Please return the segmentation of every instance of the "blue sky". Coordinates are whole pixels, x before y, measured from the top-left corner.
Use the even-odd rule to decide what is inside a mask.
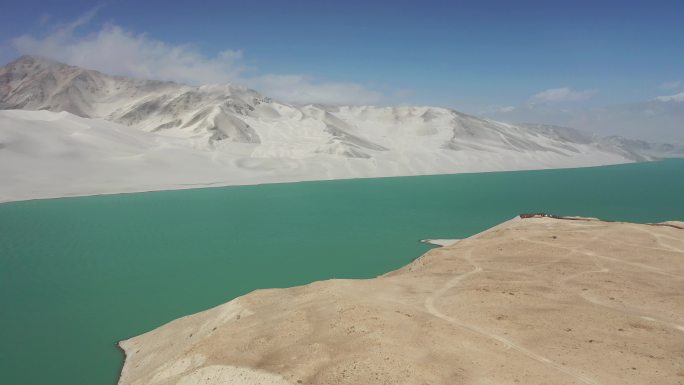
[[[576,108],[641,102],[684,91],[684,1],[338,1],[111,1],[99,3],[81,1],[39,2],[29,0],[5,4],[0,15],[0,58],[5,63],[21,53],[36,53],[92,68],[134,76],[161,77],[192,83],[233,81],[297,102],[360,102],[378,104],[426,104],[450,107],[478,114],[494,113],[540,103]],[[103,63],[103,40],[133,47]],[[195,72],[182,67],[168,68],[170,61],[185,61],[190,54]],[[143,69],[135,62],[164,63],[162,70]],[[156,52],[152,60],[133,50]],[[180,47],[184,55],[164,54]]]

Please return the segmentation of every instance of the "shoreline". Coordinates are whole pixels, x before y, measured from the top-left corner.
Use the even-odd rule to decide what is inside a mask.
[[[127,373],[127,366],[129,355],[125,345],[142,336],[144,336],[175,322],[192,317],[199,314],[203,314],[220,308],[251,294],[259,291],[268,290],[279,290],[281,289],[262,288],[232,299],[225,303],[203,310],[199,312],[182,316],[161,325],[156,328],[144,333],[137,335],[115,342],[117,349],[122,352],[124,357],[117,382],[117,385],[121,384],[123,379]],[[458,240],[451,245],[441,246],[433,243],[432,245],[440,246],[436,249],[452,246],[460,241],[477,238],[516,222],[524,219],[519,215],[480,232],[474,234],[466,238]],[[413,264],[430,253],[429,251],[417,257],[407,264],[399,268],[369,279],[375,279],[391,275],[396,272],[398,272]],[[327,280],[310,282],[310,283],[298,286],[287,288],[285,289],[291,289],[301,287],[306,287],[321,282],[335,281],[339,279],[332,278]],[[427,243],[428,240],[420,240],[421,243]],[[354,281],[358,279],[348,279]]]
[[[172,321],[152,330],[137,336],[118,342],[117,345],[124,353],[124,363],[122,367],[118,384],[121,385],[127,385],[136,381],[146,380],[152,385],[156,384],[156,380],[176,378],[178,380],[188,377],[187,379],[194,378],[194,373],[201,372],[207,379],[212,378],[217,381],[225,376],[228,369],[221,371],[220,367],[228,368],[233,372],[240,370],[251,375],[267,376],[276,376],[284,382],[281,383],[302,383],[301,379],[295,380],[297,378],[306,378],[304,379],[318,378],[321,374],[318,370],[326,370],[318,367],[315,360],[309,362],[304,358],[304,362],[308,362],[305,366],[310,367],[306,372],[306,375],[301,373],[293,377],[285,374],[289,371],[282,369],[274,372],[268,371],[264,371],[258,366],[246,366],[237,364],[242,361],[235,356],[237,361],[227,361],[228,366],[221,366],[217,363],[211,364],[207,362],[214,362],[210,358],[213,350],[203,350],[197,347],[205,345],[212,346],[212,340],[220,337],[213,337],[214,333],[221,333],[216,336],[224,336],[226,332],[235,337],[232,338],[237,338],[243,327],[248,327],[250,331],[257,327],[265,333],[272,333],[274,326],[283,322],[280,315],[283,310],[269,310],[269,303],[280,303],[288,309],[287,313],[294,311],[292,314],[297,314],[298,299],[302,296],[304,292],[311,294],[306,294],[317,298],[322,296],[321,300],[326,298],[331,294],[325,294],[329,288],[339,287],[339,289],[334,289],[333,293],[340,293],[335,295],[335,298],[340,295],[344,297],[351,296],[352,301],[348,304],[340,299],[335,300],[335,307],[345,308],[350,305],[353,309],[356,303],[364,303],[377,293],[370,291],[364,287],[375,284],[378,291],[390,284],[389,293],[395,293],[397,289],[392,289],[393,285],[399,284],[402,287],[410,282],[424,282],[422,280],[414,281],[422,274],[428,274],[428,277],[434,277],[425,282],[430,286],[434,285],[431,282],[433,279],[439,281],[443,280],[444,271],[452,271],[445,268],[450,264],[454,264],[450,260],[440,256],[463,254],[463,250],[470,250],[474,247],[477,251],[477,245],[481,244],[485,245],[494,242],[493,244],[498,244],[504,247],[510,244],[506,237],[513,237],[512,240],[521,239],[531,243],[537,249],[546,247],[549,250],[547,245],[557,244],[560,245],[567,245],[569,251],[574,249],[573,243],[567,244],[569,237],[578,241],[586,238],[586,234],[608,234],[612,234],[616,231],[629,239],[635,238],[629,234],[638,234],[642,231],[638,226],[650,226],[654,229],[653,231],[663,232],[673,239],[679,239],[684,242],[684,236],[678,230],[684,230],[684,222],[667,222],[652,224],[635,224],[628,222],[618,222],[604,221],[596,218],[563,216],[558,216],[540,213],[522,214],[487,229],[462,240],[450,246],[440,247],[430,250],[406,265],[400,268],[374,278],[363,280],[339,280],[333,279],[313,282],[305,285],[290,288],[280,289],[259,289],[231,300],[224,304],[193,314],[184,316]],[[479,266],[486,261],[483,256],[475,260],[470,254],[471,250],[464,255],[456,260],[462,261],[456,266],[462,265],[464,261],[467,261],[465,273],[461,272],[460,275],[457,274],[455,279],[447,280],[442,289],[434,291],[432,295],[425,300],[425,307],[428,311],[425,313],[416,313],[417,310],[412,306],[400,306],[399,310],[391,310],[398,306],[403,302],[398,302],[385,312],[377,309],[382,309],[386,304],[384,295],[377,294],[384,301],[370,307],[369,309],[376,309],[375,311],[381,311],[379,315],[383,326],[386,322],[393,323],[399,322],[402,324],[409,322],[406,326],[415,329],[424,331],[429,330],[429,333],[441,333],[437,330],[425,329],[422,323],[415,325],[412,322],[418,322],[419,319],[426,319],[431,326],[435,321],[431,317],[454,325],[444,330],[450,330],[450,333],[454,333],[454,330],[466,330],[466,335],[459,334],[455,337],[451,336],[447,338],[450,334],[443,335],[447,340],[451,338],[467,338],[469,342],[475,336],[480,335],[475,340],[483,338],[499,342],[509,346],[505,351],[511,351],[507,355],[515,358],[505,358],[508,367],[510,362],[514,368],[518,367],[514,373],[521,373],[531,371],[539,370],[538,367],[529,366],[529,359],[536,361],[543,366],[548,367],[549,373],[556,373],[555,376],[560,376],[558,379],[569,376],[582,383],[589,384],[595,384],[600,383],[605,384],[617,382],[598,381],[596,378],[600,375],[605,375],[606,371],[611,373],[612,378],[617,378],[618,374],[609,367],[601,366],[587,373],[586,369],[575,368],[572,365],[568,366],[564,363],[557,362],[547,357],[549,355],[543,353],[546,348],[531,346],[527,344],[520,344],[519,339],[513,337],[522,332],[510,327],[503,330],[509,331],[503,335],[499,334],[492,334],[491,328],[494,324],[488,327],[478,324],[466,324],[456,318],[457,316],[450,313],[444,313],[448,310],[440,310],[439,305],[435,303],[435,299],[439,297],[447,297],[448,293],[453,293],[450,295],[455,295],[460,292],[447,291],[453,286],[464,276],[473,275],[482,270]],[[586,251],[587,255],[595,259],[600,257],[602,264],[612,264],[616,267],[611,267],[610,271],[620,268],[623,266],[633,269],[639,268],[654,274],[661,275],[660,284],[676,284],[677,281],[667,281],[666,277],[675,277],[677,269],[669,271],[661,270],[660,265],[654,266],[648,266],[644,264],[637,259],[636,261],[623,260],[616,255],[610,255],[610,251],[612,246],[601,246],[606,254],[598,253],[594,251]],[[666,339],[660,337],[652,343],[661,344],[667,343],[668,338],[672,341],[672,338],[683,338],[678,333],[684,332],[684,328],[675,321],[668,318],[663,318],[667,312],[649,313],[638,312],[637,315],[645,314],[641,318],[637,317],[637,319],[645,319],[649,322],[656,322],[661,323],[669,330],[668,333],[676,333]],[[194,352],[198,351],[202,353],[192,353],[193,355],[186,356],[184,352],[182,345],[184,342],[171,346],[163,342],[165,341],[172,340],[176,341],[173,336],[180,332],[183,336],[190,332],[190,337],[194,335],[198,336],[199,340],[188,345],[188,349],[192,347],[190,351]],[[643,363],[639,365],[641,369],[640,375],[655,376],[661,376],[669,373],[666,369],[663,373],[662,365],[657,367],[662,371],[654,370],[655,366],[651,367],[647,366]],[[574,306],[580,306],[581,311],[590,311],[594,312],[599,311],[604,312],[604,306],[612,306],[609,300],[607,304],[596,307],[596,305],[590,306],[594,300],[590,298],[589,304],[577,303],[579,304]],[[521,288],[519,289],[507,289],[510,291],[504,291],[505,296],[500,298],[509,302],[504,302],[499,306],[504,306],[509,311],[513,311],[517,306],[511,307],[505,304],[510,302],[509,298],[513,299],[512,295],[521,290],[530,290]],[[361,318],[348,320],[354,325],[363,330],[364,326],[368,319],[367,313],[361,313]],[[410,332],[404,333],[402,328],[398,328],[386,326],[379,330],[385,333],[397,333],[397,329],[403,331],[398,333],[395,338],[401,338],[402,335],[412,335]],[[370,296],[362,301],[354,300],[357,294],[354,294],[357,290]],[[365,357],[366,353],[362,353],[369,347],[363,343],[364,349],[355,351],[354,355],[349,357]],[[581,351],[577,352],[570,350],[568,354],[578,355],[579,358],[584,357],[591,356],[591,352],[583,353]],[[614,323],[612,317],[596,319],[591,322]],[[428,341],[432,344],[441,344],[447,342],[433,336]],[[576,357],[574,360],[574,366],[590,365],[594,360],[590,360],[585,363],[579,363],[585,361],[578,361]],[[131,355],[127,354],[126,345],[130,351],[134,345],[138,350],[135,358]],[[586,329],[578,327],[578,332],[590,335],[594,327]],[[321,316],[321,322],[332,322],[335,318],[329,318],[333,314],[326,316]],[[648,295],[643,293],[639,290],[633,289],[630,295],[635,295],[639,298],[639,296]],[[676,248],[673,243],[672,246],[667,246],[677,253],[684,254],[684,249]],[[362,338],[363,335],[355,337],[355,333],[350,337],[346,337],[343,341],[347,341],[348,338],[353,338],[348,342],[344,344],[349,344],[357,338]],[[247,336],[243,336],[239,338],[244,340],[249,341],[257,337],[251,336],[252,332]],[[314,335],[310,336],[318,342],[318,338],[328,338],[328,332],[318,337]],[[533,297],[527,306],[540,306]],[[493,349],[493,352],[498,352],[500,348],[494,347],[485,347],[489,345],[483,345],[482,349]],[[220,348],[217,352],[230,352],[229,346]],[[403,347],[409,350],[414,349],[421,349],[421,347],[407,345]],[[170,368],[176,368],[179,362],[183,362],[183,368],[175,369],[169,372]],[[154,362],[149,362],[146,358],[150,354],[155,357]],[[323,311],[329,299],[321,303],[322,309],[315,312]],[[573,317],[562,316],[565,322],[574,320]],[[540,257],[545,255],[545,251],[540,250],[535,251]],[[131,369],[136,362],[144,367],[140,369],[137,364],[134,370]],[[471,317],[480,313],[477,310],[473,309]],[[550,375],[545,371],[541,371],[539,375],[545,376]],[[495,309],[500,312],[506,312],[505,308],[498,309],[495,305]],[[613,338],[620,338],[621,333],[619,331]],[[594,273],[590,266],[586,273]],[[587,287],[588,284],[581,284],[578,288]],[[253,314],[263,314],[257,317],[249,317]],[[487,320],[483,325],[488,325],[493,321]],[[459,361],[447,360],[450,366],[454,362]],[[385,365],[383,361],[378,361],[377,365]],[[384,376],[391,376],[392,372],[386,372]],[[614,239],[610,238],[610,242],[616,242],[619,238]],[[488,278],[486,276],[480,275],[480,280]],[[299,306],[310,303],[308,299]],[[239,342],[235,341],[230,343],[239,346]],[[575,275],[571,275],[563,279],[568,280]],[[533,329],[539,332],[544,332],[543,328],[541,329]],[[394,369],[400,372],[402,365]],[[313,382],[307,381],[303,383],[320,383],[314,380]],[[612,327],[616,330],[624,330],[622,329],[617,329],[617,325]],[[589,343],[593,343],[594,339],[588,339]],[[264,312],[274,311],[273,315]],[[541,339],[542,344],[539,346],[544,346],[543,342],[546,339]],[[473,265],[475,269],[467,266],[468,264]],[[571,336],[567,334],[560,334],[565,337]],[[564,287],[571,284],[562,284],[561,287]],[[296,349],[291,344],[289,349]],[[579,291],[580,295],[587,295],[580,291]],[[626,317],[632,313],[624,313]],[[167,354],[171,354],[168,358],[164,358]],[[524,258],[519,263],[524,264]],[[629,274],[644,274],[640,272]],[[428,376],[428,371],[422,375]],[[391,302],[398,301],[398,297]],[[444,309],[448,309],[448,307],[440,306]],[[483,287],[480,285],[475,285],[475,287]],[[636,360],[638,356],[630,359]],[[627,247],[632,250],[635,247]],[[632,270],[624,270],[629,273]],[[625,297],[625,293],[619,295]],[[301,311],[303,311],[308,307],[304,307]],[[231,316],[225,316],[228,312]],[[279,331],[276,335],[282,335]],[[602,338],[608,338],[605,334]],[[389,351],[382,354],[390,354]],[[473,370],[468,364],[469,370]],[[562,246],[551,246],[555,248]],[[372,381],[364,383],[375,383]],[[403,364],[404,366],[411,363],[407,363]],[[498,282],[496,278],[493,282]],[[591,293],[596,289],[591,289]],[[481,295],[485,295],[489,290]],[[521,314],[526,314],[524,310]],[[628,316],[633,318],[633,314]],[[246,322],[245,326],[240,326]],[[290,333],[298,334],[294,331]],[[480,350],[478,354],[483,354]],[[182,361],[172,361],[180,359]],[[366,328],[371,327],[367,324]],[[611,238],[616,235],[610,235]],[[662,251],[667,249],[658,249]],[[525,299],[524,296],[519,299]],[[620,301],[626,301],[626,298]],[[600,315],[605,313],[596,313]],[[574,329],[565,329],[569,331]],[[304,342],[295,342],[301,344]],[[437,381],[437,383],[447,383],[441,382]],[[281,292],[284,297],[280,296]],[[583,274],[581,272],[575,274]],[[400,294],[392,294],[396,296]],[[243,317],[239,317],[242,313]],[[314,322],[310,320],[306,322]],[[523,333],[521,336],[527,335]],[[577,374],[581,372],[585,374]],[[555,236],[558,235],[558,240]],[[575,287],[574,284],[570,287]],[[554,323],[549,324],[554,326]],[[642,329],[642,326],[637,327]],[[274,321],[276,323],[271,325]],[[213,327],[211,330],[207,329]],[[138,361],[131,361],[134,359]],[[155,365],[162,365],[158,367]],[[293,293],[288,295],[287,293]],[[503,238],[499,241],[502,236]],[[572,234],[577,233],[577,235]]]
[[[133,188],[133,189],[123,191],[101,192],[89,192],[51,195],[21,198],[4,198],[0,197],[0,205],[7,203],[24,202],[43,200],[63,199],[85,197],[95,197],[102,196],[158,192],[233,187],[242,187],[285,184],[344,181],[351,181],[371,179],[382,179],[416,177],[429,177],[463,175],[511,173],[520,172],[539,172],[561,170],[573,170],[588,169],[604,167],[616,167],[648,163],[660,162],[669,159],[683,159],[681,158],[665,158],[649,161],[614,163],[584,166],[576,166],[552,168],[528,168],[509,170],[476,171],[470,172],[425,174],[416,174],[381,176],[367,176],[343,178],[319,179],[305,179],[297,178],[292,180],[257,182],[252,183],[228,182],[220,181],[214,182],[181,184],[166,186]]]

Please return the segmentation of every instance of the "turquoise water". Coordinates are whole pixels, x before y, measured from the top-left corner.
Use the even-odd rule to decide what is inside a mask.
[[[328,278],[369,278],[400,267],[429,249],[420,238],[463,238],[524,212],[544,211],[562,215],[598,216],[605,219],[650,222],[672,219],[684,220],[684,159],[659,162],[579,169],[335,181],[203,189],[44,200],[0,204],[0,384],[36,384],[83,385],[116,384],[123,356],[115,347],[115,342],[151,329],[180,316],[206,309],[258,288],[291,286]]]

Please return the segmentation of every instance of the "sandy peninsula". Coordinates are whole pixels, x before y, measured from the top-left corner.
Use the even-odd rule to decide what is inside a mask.
[[[579,219],[536,217],[515,219],[449,246],[434,249],[403,268],[370,280],[330,280],[287,289],[258,290],[210,310],[179,319],[150,332],[119,343],[127,355],[119,385],[205,384],[540,384],[684,384],[684,222],[669,222],[660,226]]]

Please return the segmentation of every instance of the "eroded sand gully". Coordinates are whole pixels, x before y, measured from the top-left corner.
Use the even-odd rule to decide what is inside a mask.
[[[288,289],[259,290],[213,309],[177,320],[150,332],[120,343],[127,356],[119,385],[138,384],[593,384],[684,384],[684,230],[675,227],[550,218],[515,219],[450,246],[434,249],[401,269],[370,280],[330,280]]]

